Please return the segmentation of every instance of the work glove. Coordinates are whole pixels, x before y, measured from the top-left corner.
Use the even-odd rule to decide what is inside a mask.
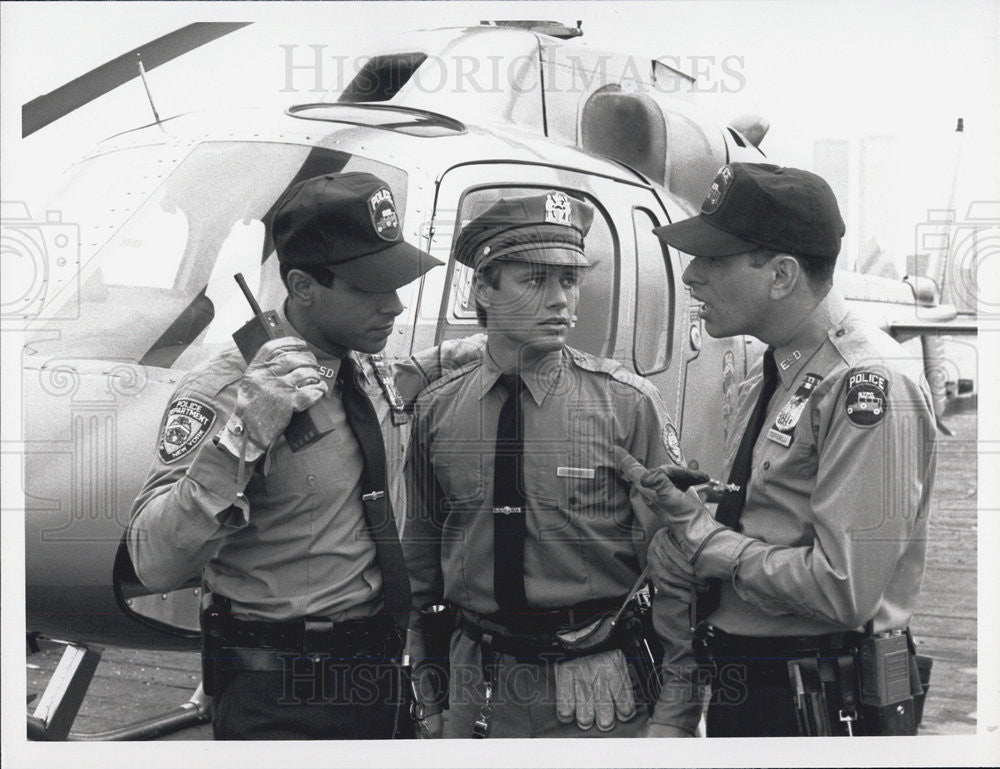
[[[596,723],[599,731],[611,731],[617,721],[625,722],[634,717],[637,711],[632,686],[623,652],[619,648],[587,656],[572,658],[556,663],[555,672],[557,715],[560,723],[569,724],[575,720],[580,729],[589,730]]]
[[[294,412],[306,410],[326,394],[328,387],[320,374],[317,360],[304,341],[294,337],[284,337],[268,341],[262,346],[248,365],[239,385],[233,418],[226,426],[226,433],[241,433],[240,424],[247,437],[261,453],[286,429]]]
[[[689,570],[696,558],[703,543],[717,531],[731,531],[717,522],[695,494],[682,491],[671,481],[671,475],[677,475],[680,468],[666,465],[649,470],[623,449],[616,446],[614,450],[616,462],[620,476],[638,491],[646,504],[666,522],[667,526],[654,537],[651,548],[660,536],[668,536],[683,556]]]

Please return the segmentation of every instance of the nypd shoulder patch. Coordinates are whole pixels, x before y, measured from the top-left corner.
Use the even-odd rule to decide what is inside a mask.
[[[216,418],[216,411],[201,401],[191,398],[178,398],[170,403],[158,449],[160,460],[168,464],[175,462],[187,455],[198,446],[208,433]]]
[[[846,415],[853,424],[863,427],[870,427],[878,424],[885,418],[889,404],[888,398],[889,380],[885,375],[876,371],[864,369],[851,369],[845,381],[846,392],[845,405]]]

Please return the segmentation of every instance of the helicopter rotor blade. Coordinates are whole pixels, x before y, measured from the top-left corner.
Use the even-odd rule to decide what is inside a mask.
[[[33,99],[22,106],[22,139],[140,75],[135,60],[139,54],[147,71],[246,26],[252,22],[197,22],[182,27],[117,57],[47,93]]]

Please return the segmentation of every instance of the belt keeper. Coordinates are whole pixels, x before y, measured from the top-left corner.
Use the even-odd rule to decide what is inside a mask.
[[[303,623],[303,629],[302,650],[305,655],[326,655],[330,653],[332,645],[334,622],[328,619],[305,619]]]

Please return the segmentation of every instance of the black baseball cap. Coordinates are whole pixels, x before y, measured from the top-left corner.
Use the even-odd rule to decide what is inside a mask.
[[[543,194],[501,199],[465,225],[455,243],[454,252],[456,261],[477,269],[490,262],[502,260],[585,267],[592,265],[584,254],[584,238],[591,226],[594,214],[593,206],[561,191],[550,190]]]
[[[839,253],[845,228],[834,193],[826,181],[811,172],[768,164],[733,163],[722,167],[716,176],[697,216],[652,230],[661,240],[693,256],[731,256],[762,248],[807,258],[835,260]]]
[[[287,189],[276,205],[272,228],[273,239],[280,263],[290,268],[322,267],[356,287],[369,292],[392,291],[408,283],[442,262],[402,240],[401,225],[391,190],[386,182],[369,173],[353,172],[327,174],[302,181]]]

